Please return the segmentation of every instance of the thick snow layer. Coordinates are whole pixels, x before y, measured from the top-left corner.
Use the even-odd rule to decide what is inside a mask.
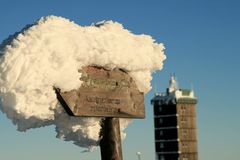
[[[105,21],[89,26],[80,26],[62,17],[49,16],[42,18],[33,24],[27,26],[20,32],[16,33],[4,41],[0,46],[0,95],[2,104],[0,108],[17,126],[19,131],[24,131],[31,128],[35,128],[50,125],[56,125],[57,137],[67,141],[72,141],[76,144],[82,147],[90,148],[97,145],[100,127],[98,118],[83,118],[69,117],[58,103],[53,86],[61,88],[64,92],[81,87],[81,82],[79,79],[82,75],[77,71],[84,66],[92,65],[96,65],[111,69],[118,67],[126,70],[133,77],[137,84],[140,91],[147,92],[151,89],[150,81],[152,80],[151,74],[153,71],[162,69],[164,59],[165,59],[163,44],[155,42],[149,35],[136,35],[125,29],[121,24],[111,21]],[[122,119],[122,131],[127,125],[128,121]],[[122,133],[123,137],[126,134]]]

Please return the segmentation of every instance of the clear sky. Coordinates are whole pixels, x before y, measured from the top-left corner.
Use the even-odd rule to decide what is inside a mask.
[[[49,1],[45,0],[38,1],[26,0],[0,0],[0,42],[11,34],[22,29],[25,25],[33,22],[43,16],[51,15],[62,16],[71,20],[81,25],[86,25],[103,20],[113,20],[122,23],[124,27],[136,34],[148,34],[155,38],[157,42],[163,42],[166,48],[165,52],[167,56],[163,71],[154,73],[153,78],[152,85],[156,87],[145,96],[146,119],[142,120],[134,120],[126,130],[127,136],[123,143],[123,152],[124,160],[137,160],[136,151],[142,152],[142,159],[147,160],[153,160],[155,156],[154,141],[153,112],[150,101],[153,96],[155,91],[164,92],[168,85],[168,81],[171,73],[175,73],[179,82],[180,88],[189,88],[193,87],[198,98],[197,115],[199,160],[235,160],[240,159],[240,142],[239,138],[240,128],[239,122],[240,104],[237,99],[240,97],[240,44],[240,1],[236,0],[181,0],[123,0],[119,1],[107,0],[103,1],[97,0],[53,0]],[[76,160],[101,160],[100,156],[99,149],[91,153],[80,153],[84,150],[74,145],[69,142],[65,142],[55,138],[55,134],[54,127],[48,127],[31,130],[25,133],[16,132],[16,127],[8,120],[4,114],[0,113],[0,159],[9,160],[35,160],[52,159],[63,160],[67,159]]]

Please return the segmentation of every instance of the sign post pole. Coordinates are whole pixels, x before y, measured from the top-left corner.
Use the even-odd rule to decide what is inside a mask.
[[[109,117],[102,120],[102,129],[101,134],[102,138],[100,141],[101,155],[101,159],[104,160],[122,160],[122,155],[121,138],[120,131],[119,118],[115,118]]]

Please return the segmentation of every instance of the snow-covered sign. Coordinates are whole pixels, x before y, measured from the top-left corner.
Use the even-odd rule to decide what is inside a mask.
[[[71,141],[78,146],[86,148],[93,148],[99,144],[99,137],[101,117],[82,117],[69,116],[60,104],[52,87],[60,88],[62,93],[78,89],[89,84],[100,87],[104,86],[110,90],[117,86],[111,85],[119,79],[112,78],[105,81],[90,79],[84,79],[84,66],[100,66],[108,70],[113,70],[119,68],[125,70],[131,76],[140,92],[147,93],[151,88],[152,73],[162,69],[165,57],[163,44],[155,41],[151,36],[143,34],[135,34],[124,28],[121,23],[110,21],[104,21],[93,24],[89,26],[82,26],[62,17],[48,16],[40,19],[32,24],[25,27],[20,31],[6,38],[0,45],[0,111],[4,113],[17,127],[18,131],[25,131],[32,128],[37,128],[51,125],[55,126],[56,137],[66,141]],[[128,119],[124,118],[120,120],[122,138],[126,136],[124,130],[131,121]],[[118,85],[119,95],[122,94],[120,87],[127,88],[123,80],[120,84],[118,80]],[[119,103],[118,100],[113,98],[110,103]],[[88,101],[94,101],[94,98],[90,97]],[[114,95],[111,90],[110,96]],[[133,111],[127,113],[133,114]],[[81,68],[81,72],[77,71]]]
[[[56,91],[58,98],[62,105],[69,114],[74,116],[107,117],[113,117],[136,118],[145,118],[144,101],[144,93],[139,91],[133,79],[124,71],[119,69],[109,70],[102,68],[90,66],[86,67],[79,71],[82,73],[81,79],[83,83],[79,89],[66,92],[61,92],[58,88]]]

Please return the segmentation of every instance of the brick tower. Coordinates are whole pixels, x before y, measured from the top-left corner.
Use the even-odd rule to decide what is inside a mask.
[[[169,83],[169,87],[165,93],[159,94],[155,94],[155,97],[151,101],[154,107],[154,115],[155,137],[156,160],[197,160],[198,158],[197,146],[196,125],[196,113],[195,108],[197,101],[192,90],[186,89],[178,89],[176,80],[174,76],[171,76]]]

